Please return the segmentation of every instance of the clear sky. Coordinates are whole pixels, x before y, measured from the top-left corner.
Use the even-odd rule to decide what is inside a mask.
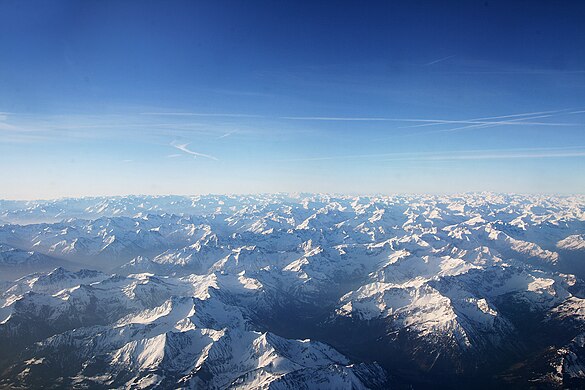
[[[396,1],[392,2],[178,1],[55,1],[1,0],[0,15],[0,198],[47,198],[84,195],[297,192],[376,193],[489,191],[508,192],[585,193],[585,3],[581,1]]]

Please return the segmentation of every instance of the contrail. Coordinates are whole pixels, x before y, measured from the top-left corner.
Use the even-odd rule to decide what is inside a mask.
[[[570,147],[529,148],[493,149],[488,149],[460,150],[440,152],[420,152],[416,153],[410,152],[386,153],[353,155],[327,156],[322,156],[281,160],[277,160],[280,162],[302,162],[352,159],[383,158],[383,161],[401,161],[422,160],[479,159],[476,157],[481,156],[485,159],[506,158],[568,157],[578,157],[585,156],[585,146],[574,146]]]
[[[434,64],[442,62],[452,58],[456,56],[454,55],[450,55],[452,56],[449,56],[432,61],[423,65],[423,66],[427,66],[434,65]]]
[[[562,158],[581,157],[585,157],[585,151],[573,151],[569,152],[542,152],[520,153],[481,154],[457,155],[434,156],[387,159],[383,161],[438,161],[461,160],[494,160],[517,159],[529,159],[552,158]]]
[[[228,132],[218,137],[218,139],[221,139],[226,138],[238,132],[236,131],[238,130],[234,130],[229,132]]]
[[[555,114],[567,111],[569,109],[564,109],[562,110],[543,111],[537,112],[523,113],[506,115],[487,117],[469,119],[469,121],[487,121],[496,119],[500,119],[520,117],[526,117],[522,118],[527,120],[536,118],[529,118],[534,115],[551,114]],[[435,126],[443,123],[437,122],[433,123],[426,123],[408,126],[404,126],[399,128],[413,128],[420,127]],[[577,112],[568,112],[570,115]]]
[[[525,118],[512,119],[506,122],[498,122],[500,121],[493,122],[489,122],[481,124],[481,123],[473,125],[434,131],[437,132],[449,132],[466,129],[473,128],[482,128],[498,126],[504,124],[515,124],[528,125],[532,125],[539,122],[520,122],[529,119],[534,119],[550,117],[553,115],[539,115],[541,116],[536,116]],[[579,124],[572,124],[568,123],[564,125],[579,126]],[[561,124],[559,124],[552,123],[549,125],[557,126]],[[513,121],[515,123],[509,123]]]
[[[511,119],[507,121],[479,122],[479,121],[475,124],[447,129],[438,130],[423,132],[409,134],[405,136],[417,136],[422,135],[456,131],[477,128],[486,128],[504,125],[535,125],[558,126],[583,126],[582,124],[576,123],[564,123],[542,122],[525,122],[525,120],[529,120],[554,116],[552,113],[547,115],[541,115]],[[552,112],[557,113],[568,111],[566,110]],[[569,112],[566,114],[573,114],[573,112]],[[420,126],[411,126],[414,127],[421,127]],[[472,121],[468,122],[472,124]]]
[[[460,124],[489,125],[493,124],[504,125],[524,125],[528,124],[532,125],[551,126],[575,126],[578,124],[570,123],[533,122],[526,122],[518,123],[518,120],[502,121],[497,122],[481,120],[455,120],[433,119],[398,118],[374,117],[281,117],[279,119],[312,121],[377,121],[400,122],[419,122],[437,124]],[[551,115],[534,117],[532,119],[548,117]],[[531,119],[529,118],[522,118],[522,120]]]
[[[181,144],[171,143],[170,145],[175,148],[185,153],[192,155],[196,157],[201,157],[206,158],[217,161],[219,160],[215,157],[210,155],[197,152],[188,149],[188,144]]]
[[[533,124],[536,122],[521,122],[527,119],[533,119],[546,118],[552,115],[538,115],[540,116],[535,116],[527,118],[523,118],[511,119],[508,121],[498,121],[482,123],[475,124],[467,126],[460,127],[448,129],[438,130],[435,132],[448,132],[465,129],[470,128],[478,128],[491,127],[500,125],[505,124],[520,124],[524,125],[529,124]],[[566,124],[569,125],[575,125],[573,124]],[[552,125],[558,125],[557,123]],[[548,121],[544,123],[549,123]]]

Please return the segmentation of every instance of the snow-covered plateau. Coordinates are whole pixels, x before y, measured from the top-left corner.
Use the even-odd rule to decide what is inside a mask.
[[[585,388],[585,196],[557,196],[474,193],[457,195],[343,196],[308,194],[102,197],[40,201],[0,201],[0,388],[233,389]]]

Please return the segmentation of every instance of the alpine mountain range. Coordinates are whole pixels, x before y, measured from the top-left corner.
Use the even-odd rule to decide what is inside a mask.
[[[0,201],[0,388],[241,389],[377,389],[478,387],[491,388],[583,388],[585,380],[585,195],[558,196],[482,193],[454,195],[359,196],[312,194],[93,197],[38,201]]]

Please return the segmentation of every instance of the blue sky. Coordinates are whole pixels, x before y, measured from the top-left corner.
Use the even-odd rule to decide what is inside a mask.
[[[469,191],[584,193],[585,189],[585,8],[581,2],[475,1],[367,3],[360,2],[142,1],[4,1],[0,2],[0,166],[3,175],[0,197],[25,199],[88,195],[289,192],[384,193],[447,193]]]

